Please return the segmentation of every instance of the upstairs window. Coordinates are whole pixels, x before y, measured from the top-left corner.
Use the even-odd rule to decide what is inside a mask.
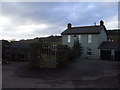
[[[78,35],[79,43],[81,43],[81,35]]]
[[[74,44],[77,40],[77,35],[74,35]]]
[[[91,43],[92,39],[92,35],[88,35],[88,43]]]
[[[77,38],[77,35],[74,35],[74,42]]]
[[[68,35],[68,42],[71,42],[71,37],[72,36]]]

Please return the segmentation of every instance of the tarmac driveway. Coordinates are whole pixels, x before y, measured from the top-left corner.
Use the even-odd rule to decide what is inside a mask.
[[[119,76],[120,72],[119,74],[120,68],[119,70],[120,62],[105,61],[91,60],[77,60],[76,62],[67,68],[65,69],[42,69],[34,71],[29,71],[24,68],[27,64],[26,62],[12,62],[12,63],[8,65],[4,65],[2,68],[3,76],[3,80],[2,84],[3,88],[116,88],[120,87]]]

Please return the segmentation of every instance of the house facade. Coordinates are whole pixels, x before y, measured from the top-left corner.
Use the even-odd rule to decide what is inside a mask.
[[[107,34],[106,29],[104,25],[104,23],[101,19],[100,24],[101,25],[90,26],[76,27],[72,27],[72,24],[69,23],[67,26],[67,29],[61,33],[62,35],[62,44],[65,45],[69,45],[67,46],[72,47],[76,39],[77,37],[79,41],[80,45],[81,44],[83,51],[81,52],[83,52],[81,56],[81,58],[87,58],[96,59],[100,59],[100,49],[98,47],[103,43],[101,42],[107,41]]]

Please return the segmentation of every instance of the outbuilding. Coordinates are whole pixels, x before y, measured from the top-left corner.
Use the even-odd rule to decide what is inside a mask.
[[[99,46],[100,52],[100,59],[103,60],[109,60],[120,61],[120,42],[114,41],[105,41]]]

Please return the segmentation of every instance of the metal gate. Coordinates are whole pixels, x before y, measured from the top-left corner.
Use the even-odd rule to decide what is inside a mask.
[[[46,46],[42,46],[41,55],[41,67],[56,67],[57,60],[56,57],[57,49],[56,45],[44,45]]]

